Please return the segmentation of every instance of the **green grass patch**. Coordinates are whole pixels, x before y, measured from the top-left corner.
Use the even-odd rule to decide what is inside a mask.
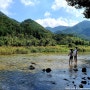
[[[70,48],[70,47],[67,46],[65,45],[59,45],[55,46],[44,46],[46,47],[42,46],[40,46],[34,47],[36,46],[26,47],[16,47],[8,46],[4,46],[0,47],[0,55],[5,55],[18,54],[23,54],[36,53],[68,53]],[[80,53],[81,52],[90,52],[90,46],[77,46]],[[71,47],[72,48],[74,49],[76,47]]]

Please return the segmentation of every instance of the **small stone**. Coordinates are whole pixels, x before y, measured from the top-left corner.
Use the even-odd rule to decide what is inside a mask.
[[[87,84],[87,82],[85,81],[81,81],[82,84]]]
[[[53,81],[50,83],[55,84],[57,84]]]
[[[30,70],[34,70],[36,68],[34,66],[30,65],[29,68]]]
[[[86,72],[86,68],[84,68],[86,67],[82,68],[82,72]]]
[[[83,85],[81,84],[80,83],[79,88],[83,88]]]
[[[36,65],[36,63],[32,62],[30,63]]]
[[[76,68],[72,70],[77,71],[79,70]]]
[[[86,77],[88,78],[89,81],[90,79],[90,77]]]
[[[50,73],[52,71],[51,68],[47,68],[46,71],[48,73]]]
[[[41,70],[44,72],[47,70],[43,69]]]
[[[86,80],[86,78],[84,76],[82,79]]]
[[[71,82],[74,84],[74,81]]]
[[[69,80],[65,78],[65,79],[62,80],[68,81],[69,81]]]

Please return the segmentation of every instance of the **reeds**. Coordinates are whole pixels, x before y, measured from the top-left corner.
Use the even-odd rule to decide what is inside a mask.
[[[0,55],[5,55],[18,54],[23,54],[36,53],[68,53],[70,47],[69,47],[65,45],[58,45],[56,46],[44,46],[46,47],[42,46],[40,46],[34,47],[36,46],[26,47],[16,47],[8,46],[4,46],[0,47]],[[90,46],[77,46],[79,50],[79,52],[90,52]],[[72,47],[73,49],[75,48],[73,47]]]

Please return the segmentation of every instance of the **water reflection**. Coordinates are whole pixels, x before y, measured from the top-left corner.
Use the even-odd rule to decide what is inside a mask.
[[[78,69],[77,66],[72,64],[73,65],[69,65],[69,72],[70,78],[77,78],[77,77],[78,72],[77,74]]]
[[[45,73],[40,72],[36,73],[25,72],[17,71],[0,71],[0,90],[52,90],[53,86],[55,83],[54,81],[53,83],[53,80],[50,81],[49,77],[47,77],[46,78]]]

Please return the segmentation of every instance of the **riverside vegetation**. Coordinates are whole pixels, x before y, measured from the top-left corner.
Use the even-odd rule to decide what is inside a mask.
[[[83,52],[87,52],[85,51],[89,52],[90,50],[90,41],[88,40],[83,39],[76,36],[72,34],[63,34],[61,33],[55,34],[46,29],[34,21],[30,19],[24,20],[23,22],[19,22],[15,20],[10,18],[1,12],[0,13],[0,53],[1,55],[16,54],[20,54],[37,53],[45,53],[52,52],[57,53],[68,52],[69,48],[74,48],[72,47],[78,46],[80,51]]]

